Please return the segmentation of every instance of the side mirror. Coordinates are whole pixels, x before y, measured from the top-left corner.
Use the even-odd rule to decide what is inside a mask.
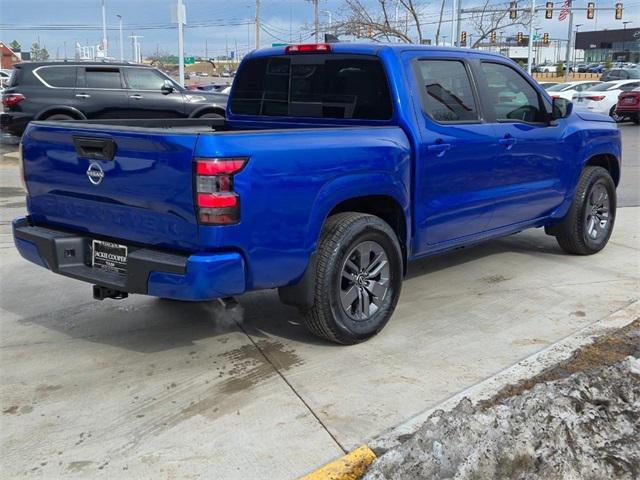
[[[563,98],[558,97],[553,99],[552,110],[552,120],[567,118],[572,113],[573,107],[573,103]]]
[[[169,94],[173,92],[175,88],[173,84],[169,79],[165,80],[163,86],[162,84],[161,90],[163,94]]]

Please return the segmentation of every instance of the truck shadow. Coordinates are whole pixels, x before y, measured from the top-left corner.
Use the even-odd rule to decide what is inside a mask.
[[[14,296],[14,300],[2,299],[2,308],[19,316],[21,324],[36,325],[69,337],[112,346],[141,353],[153,353],[193,345],[201,340],[232,335],[249,335],[253,341],[270,338],[336,348],[340,347],[319,339],[308,333],[302,322],[302,315],[297,309],[280,304],[276,290],[249,293],[239,298],[239,306],[229,310],[216,302],[186,302],[155,299],[142,296],[134,296],[120,302],[108,301],[101,302],[90,300],[90,287],[79,283],[60,277],[53,280],[61,288],[77,288],[86,291],[87,303],[73,303],[79,296],[77,291],[63,296],[61,303],[52,302],[46,313],[25,316],[24,301]],[[538,233],[526,233],[489,242],[412,262],[409,266],[407,281],[425,275],[433,275],[433,282],[438,282],[438,272],[443,271],[481,259],[506,253],[521,252],[529,257],[533,255],[545,256],[562,254],[554,239]],[[52,278],[50,273],[43,273],[41,277],[43,284]],[[72,301],[65,305],[64,298],[68,298]],[[4,271],[8,279],[13,273]]]

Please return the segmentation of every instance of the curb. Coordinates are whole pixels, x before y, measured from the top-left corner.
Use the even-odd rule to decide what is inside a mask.
[[[339,458],[329,463],[317,470],[301,478],[300,480],[356,480],[362,477],[371,463],[377,458],[374,453],[367,445],[363,445]]]
[[[329,463],[317,470],[299,479],[302,480],[358,480],[364,475],[373,461],[390,449],[402,444],[407,438],[416,432],[432,413],[439,410],[451,410],[465,397],[470,399],[473,403],[490,398],[502,388],[534,376],[562,361],[567,359],[578,349],[590,343],[597,337],[613,329],[619,329],[640,318],[640,300],[635,300],[618,310],[588,325],[542,350],[529,356],[491,377],[447,399],[435,406],[424,411],[382,434],[347,454]]]

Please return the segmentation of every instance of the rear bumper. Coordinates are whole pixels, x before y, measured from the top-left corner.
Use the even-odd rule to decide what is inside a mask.
[[[173,254],[151,249],[130,246],[127,261],[127,275],[120,275],[91,268],[91,244],[92,238],[46,227],[31,225],[28,218],[22,217],[13,220],[13,234],[16,247],[21,255],[31,262],[68,277],[128,293],[135,293],[180,300],[199,301],[238,295],[246,291],[244,258],[237,252],[219,253],[200,253],[189,255]]]
[[[0,114],[0,130],[4,131],[16,136],[21,136],[25,130],[29,122],[33,119],[33,115],[19,112],[4,112]]]

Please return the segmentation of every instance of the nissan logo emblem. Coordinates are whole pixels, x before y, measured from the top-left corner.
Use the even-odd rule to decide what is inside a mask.
[[[101,166],[95,162],[90,164],[86,172],[90,182],[94,185],[99,185],[102,181],[104,177],[104,172]]]

